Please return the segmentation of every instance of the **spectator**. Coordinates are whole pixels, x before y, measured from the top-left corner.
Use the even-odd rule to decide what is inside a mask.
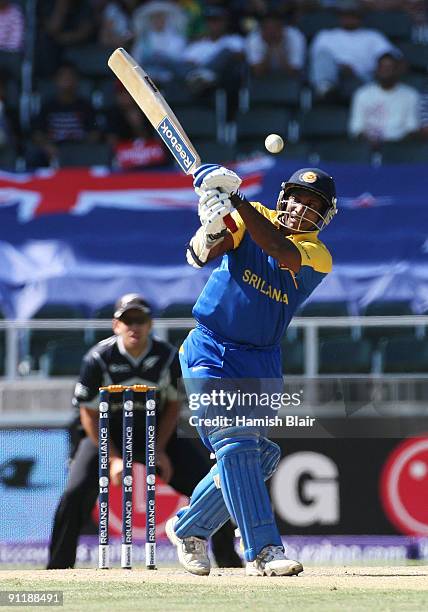
[[[403,11],[409,15],[413,22],[412,33],[412,38],[414,42],[426,44],[428,40],[428,5],[426,0],[362,0],[365,7],[372,10],[379,11],[386,11],[390,10]]]
[[[421,136],[428,141],[428,82],[421,95],[420,108],[421,135]]]
[[[280,73],[298,77],[304,67],[306,48],[306,42],[304,36],[296,27],[284,25],[283,19],[279,14],[271,13],[264,16],[259,26],[248,35],[246,41],[246,55],[253,74],[258,77],[271,73]]]
[[[357,2],[344,0],[338,9],[339,13],[339,27],[321,31],[315,36],[310,49],[310,80],[316,94],[320,98],[334,99],[336,97],[348,99],[358,86],[372,79],[378,57],[394,49],[392,43],[380,32],[362,27],[362,16],[360,6]]]
[[[52,12],[46,22],[46,30],[54,42],[62,48],[89,42],[93,32],[93,15],[88,2],[84,0],[56,0]]]
[[[15,149],[16,143],[16,118],[12,116],[6,102],[5,80],[0,74],[0,153]]]
[[[380,11],[385,11],[392,10],[396,9],[398,4],[403,5],[407,0],[360,0],[363,6],[368,9]]]
[[[170,159],[160,139],[156,136],[153,128],[127,92],[119,83],[116,92],[116,105],[108,118],[107,137],[114,153],[116,166],[121,169],[134,169],[165,165],[170,163]]]
[[[229,31],[237,33],[248,33],[256,23],[256,20],[260,20],[265,14],[272,11],[285,13],[290,3],[283,0],[211,0],[205,3],[211,7],[222,8],[227,11],[228,19]]]
[[[419,114],[420,94],[416,89],[400,82],[402,71],[402,58],[396,54],[386,53],[379,58],[376,73],[376,81],[362,86],[354,94],[352,101],[349,130],[351,136],[362,138],[368,141],[376,148],[377,144],[386,141],[399,141],[414,134],[419,130],[420,124]]]
[[[238,92],[242,77],[244,54],[244,40],[240,35],[228,33],[228,14],[225,8],[217,6],[206,6],[204,13],[206,24],[206,34],[198,40],[188,45],[183,55],[183,59],[187,62],[188,72],[186,78],[187,83],[192,92],[196,94],[202,93],[217,86],[225,88],[232,98]]]
[[[24,31],[24,18],[21,8],[8,0],[0,0],[0,51],[13,52],[17,52],[21,51],[23,45]]]
[[[186,34],[188,39],[193,39],[202,35],[204,31],[203,11],[202,2],[199,0],[178,0],[177,4],[181,7],[185,14],[187,23]]]
[[[368,10],[381,11],[405,11],[411,16],[415,23],[419,22],[423,17],[423,15],[426,11],[426,4],[425,0],[361,0],[362,5]]]
[[[117,0],[107,3],[102,11],[99,32],[99,41],[103,46],[111,48],[121,47],[125,47],[133,40],[133,30],[131,20],[132,13],[138,4],[138,0]]]
[[[88,0],[45,0],[37,4],[40,27],[38,34],[36,60],[36,73],[44,75],[51,75],[64,60],[64,51],[71,47],[87,43],[91,40],[94,32],[94,14]]]
[[[57,148],[60,143],[69,142],[94,142],[98,140],[100,135],[96,127],[95,116],[91,104],[78,96],[78,76],[74,67],[69,64],[63,64],[58,70],[55,76],[56,93],[53,99],[42,105],[33,134],[33,143],[35,147],[29,157],[29,162],[32,166],[44,165],[55,162],[57,155]]]
[[[156,0],[144,5],[135,12],[134,17],[135,42],[132,49],[132,54],[156,82],[167,82],[178,76],[182,65],[181,57],[186,45],[186,39],[185,34],[187,21],[185,12],[177,5],[171,2],[164,2]]]

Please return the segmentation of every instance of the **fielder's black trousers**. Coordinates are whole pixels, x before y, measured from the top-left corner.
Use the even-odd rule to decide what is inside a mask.
[[[66,488],[60,500],[55,514],[49,552],[49,558],[47,569],[58,569],[71,568],[75,565],[78,540],[82,529],[88,520],[98,496],[98,449],[89,438],[85,437],[80,441],[70,466],[69,476]],[[173,435],[170,440],[166,449],[174,470],[170,485],[175,490],[189,497],[198,483],[210,469],[210,465],[206,450],[195,440],[177,437]],[[220,567],[240,567],[241,561],[234,549],[234,529],[229,520],[212,538],[212,547],[216,561]],[[134,454],[135,461],[144,462],[144,458]]]

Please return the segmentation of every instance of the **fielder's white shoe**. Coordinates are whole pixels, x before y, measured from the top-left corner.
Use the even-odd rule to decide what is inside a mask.
[[[191,536],[181,539],[176,534],[174,530],[178,517],[174,516],[166,522],[165,529],[167,535],[171,543],[177,547],[178,557],[181,564],[189,573],[200,575],[209,575],[211,566],[207,551],[207,541],[195,536]]]
[[[271,546],[264,547],[255,560],[251,562],[247,562],[246,569],[246,576],[289,576],[296,575],[303,571],[303,567],[300,562],[288,559],[285,555],[282,546]]]

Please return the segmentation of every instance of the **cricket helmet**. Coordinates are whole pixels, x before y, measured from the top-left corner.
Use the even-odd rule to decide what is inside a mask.
[[[326,205],[325,210],[321,213],[309,207],[305,208],[314,212],[318,215],[319,219],[313,222],[314,230],[321,230],[329,224],[337,212],[336,202],[337,202],[334,179],[325,172],[317,168],[304,168],[298,170],[292,174],[288,181],[282,183],[277,202],[278,220],[281,225],[288,227],[288,218],[290,213],[286,211],[288,200],[287,195],[292,190],[296,188],[312,192],[319,196]],[[302,221],[305,217],[306,209],[301,216]],[[294,231],[309,231],[297,229]]]

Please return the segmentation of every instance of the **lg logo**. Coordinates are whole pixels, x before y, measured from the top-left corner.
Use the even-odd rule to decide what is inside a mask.
[[[0,485],[11,488],[25,488],[35,486],[31,481],[31,477],[36,461],[32,458],[11,458],[11,459],[0,464]]]
[[[133,485],[134,489],[133,502],[133,531],[135,538],[145,539],[146,519],[146,489],[145,485],[146,479],[146,473],[145,466],[136,462],[133,467]],[[156,523],[158,535],[164,535],[164,527],[168,518],[176,513],[178,509],[188,504],[188,498],[178,493],[168,485],[162,482],[161,478],[156,478],[157,484],[157,494]],[[110,486],[110,509],[109,532],[113,535],[120,535],[122,527],[122,495],[121,486]],[[94,523],[98,523],[98,516],[99,508],[97,504],[93,512]],[[149,480],[150,476],[146,481],[153,485],[153,481]]]
[[[339,523],[340,515],[340,504],[338,474],[338,467],[329,457],[315,452],[307,451],[292,454],[281,461],[272,479],[271,492],[275,510],[282,519],[290,524],[302,527],[309,526],[313,524],[330,525]]]
[[[422,436],[401,442],[390,454],[383,468],[381,476],[381,499],[387,516],[400,532],[417,535],[428,535],[428,505],[427,501],[428,481],[428,436]]]

